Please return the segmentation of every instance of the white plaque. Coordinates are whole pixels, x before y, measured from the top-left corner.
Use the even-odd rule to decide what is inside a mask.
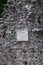
[[[20,30],[17,30],[17,41],[28,41],[28,30],[24,29]]]

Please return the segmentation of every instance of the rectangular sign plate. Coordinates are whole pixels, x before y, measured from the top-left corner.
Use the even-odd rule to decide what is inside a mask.
[[[17,41],[28,41],[28,30],[24,29],[20,30],[17,30],[16,34],[17,32]]]

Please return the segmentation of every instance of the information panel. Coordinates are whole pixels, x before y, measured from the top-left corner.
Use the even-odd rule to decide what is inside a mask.
[[[17,30],[16,34],[17,32],[17,41],[28,41],[28,30],[24,29],[20,30]]]

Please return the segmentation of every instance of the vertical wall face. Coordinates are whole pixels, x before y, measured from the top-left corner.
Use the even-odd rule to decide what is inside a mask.
[[[8,0],[7,4],[5,5],[4,12],[3,11],[4,16],[2,22],[3,20],[4,24],[3,23],[1,23],[0,28],[0,29],[2,32],[2,34],[0,34],[1,38],[0,39],[0,65],[43,65],[43,61],[42,63],[43,59],[43,11],[42,13],[43,9],[43,4],[42,0],[41,1],[40,3],[38,0],[27,0],[29,1],[25,0],[20,0],[20,3],[19,0],[16,0],[16,2],[13,0]],[[16,36],[20,36],[21,39],[21,37],[25,36],[24,41],[23,38],[21,42],[20,40],[22,39],[18,40],[17,41],[18,37]],[[25,39],[26,39],[26,35],[29,35],[27,36],[28,38],[27,42]],[[6,34],[4,39],[4,37],[3,37],[4,33]],[[3,24],[4,25],[6,26],[4,28]],[[19,31],[20,35],[18,33]],[[25,30],[23,30],[24,28]],[[24,33],[22,32],[24,31]],[[22,33],[22,36],[21,35]]]

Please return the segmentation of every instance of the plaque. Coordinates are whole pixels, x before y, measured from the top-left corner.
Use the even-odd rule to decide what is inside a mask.
[[[16,31],[17,35],[17,41],[28,41],[28,30],[24,29],[20,30],[18,30]]]

